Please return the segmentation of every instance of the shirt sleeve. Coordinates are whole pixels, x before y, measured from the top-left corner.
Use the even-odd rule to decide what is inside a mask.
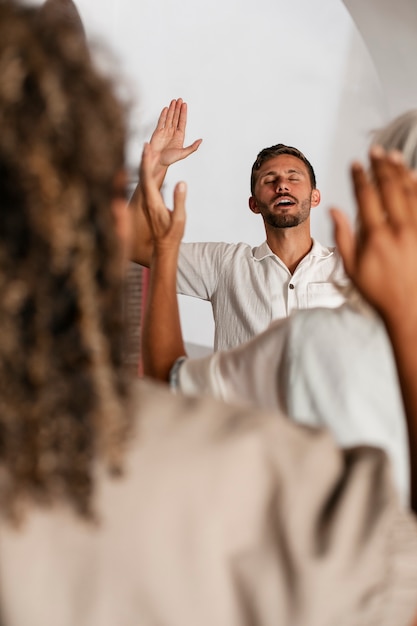
[[[232,350],[220,351],[200,359],[190,359],[181,363],[181,367],[177,371],[176,386],[184,393],[190,395],[207,394],[231,403],[242,406],[272,410],[282,410],[286,403],[286,395],[282,370],[290,326],[288,318],[271,323],[268,329],[248,342]]]
[[[169,384],[172,391],[177,392],[179,389],[179,373],[180,369],[183,364],[188,358],[184,356],[180,356],[174,363],[170,371],[169,378]]]
[[[180,294],[199,298],[205,300],[210,300],[218,285],[219,277],[225,262],[225,256],[229,249],[234,245],[225,243],[208,242],[186,243],[181,244],[178,263],[177,284],[177,292]]]

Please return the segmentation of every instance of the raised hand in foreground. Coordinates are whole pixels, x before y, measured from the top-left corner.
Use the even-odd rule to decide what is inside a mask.
[[[381,316],[385,324],[393,346],[407,418],[409,438],[411,471],[411,502],[413,510],[417,513],[417,387],[415,383],[417,375],[417,188],[416,175],[406,167],[399,153],[386,154],[380,147],[375,147],[370,151],[371,175],[367,174],[362,166],[356,163],[352,167],[352,177],[358,209],[359,233],[355,238],[345,216],[338,210],[332,209],[331,213],[335,227],[335,238],[347,272],[354,284]]]

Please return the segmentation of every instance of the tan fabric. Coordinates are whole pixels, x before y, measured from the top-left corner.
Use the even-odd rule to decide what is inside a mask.
[[[399,509],[384,453],[366,448],[341,453],[327,433],[297,426],[282,418],[228,407],[213,400],[184,399],[146,382],[138,384],[138,425],[126,458],[126,478],[113,481],[99,468],[96,506],[101,520],[97,526],[85,524],[63,508],[31,511],[25,526],[17,531],[0,524],[0,600],[2,626],[244,626],[254,624],[264,626],[366,626],[408,626],[417,610],[417,530],[413,519]]]

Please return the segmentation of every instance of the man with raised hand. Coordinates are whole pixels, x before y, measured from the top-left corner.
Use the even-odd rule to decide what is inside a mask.
[[[241,344],[263,331],[273,320],[287,317],[293,310],[321,306],[336,307],[345,300],[339,286],[347,281],[341,260],[335,249],[323,246],[310,235],[310,211],[321,203],[313,167],[301,151],[291,146],[277,144],[259,151],[251,171],[249,207],[253,213],[261,215],[265,227],[266,239],[261,245],[253,247],[246,243],[202,242],[182,243],[178,258],[177,293],[210,301],[215,323],[214,350],[229,349]],[[155,162],[157,184],[161,185],[168,165],[196,150],[200,144],[200,139],[183,150],[186,116],[185,105],[179,100],[171,103],[167,116],[165,108],[149,144],[158,157]],[[130,204],[135,210],[137,225],[134,231],[134,260],[145,266],[150,266],[153,244],[152,237],[143,219],[141,182]],[[214,181],[217,187],[228,182]],[[175,143],[175,150],[170,149],[171,141]]]

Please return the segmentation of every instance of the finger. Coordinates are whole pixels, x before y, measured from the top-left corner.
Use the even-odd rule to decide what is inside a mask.
[[[201,144],[203,139],[199,139],[195,141],[189,146],[183,148],[183,153],[181,158],[185,158],[197,150]]]
[[[162,110],[157,123],[156,130],[160,130],[164,128],[165,127],[166,119],[168,111],[168,107],[164,107],[163,110]]]
[[[154,164],[157,159],[157,155],[153,153],[149,144],[145,144],[144,147],[142,156],[141,167],[142,183],[144,187],[152,189],[153,188],[158,188],[155,179],[153,175]]]
[[[154,238],[158,238],[165,235],[169,227],[170,222],[169,211],[166,207],[158,186],[152,173],[153,169],[153,161],[155,156],[149,144],[145,144],[143,151],[141,165],[141,183],[143,191],[143,211]]]
[[[181,107],[179,113],[179,117],[177,121],[177,130],[184,135],[185,135],[187,120],[188,108],[186,103],[182,101]]]
[[[407,175],[405,166],[402,160],[402,155],[399,153],[384,154],[377,149],[370,150],[370,159],[375,183],[386,218],[394,227],[398,227],[408,221],[410,216],[409,195],[410,190],[406,183]]]
[[[347,217],[343,212],[335,208],[330,209],[330,213],[334,228],[334,235],[337,247],[342,258],[348,276],[352,277],[355,265],[356,247],[355,237]]]
[[[399,174],[404,195],[406,199],[408,212],[407,215],[407,219],[411,221],[415,225],[417,222],[417,195],[416,172],[407,166],[403,157],[399,166]]]
[[[178,99],[177,99],[175,108],[173,114],[172,125],[175,130],[179,129],[178,128],[179,121],[181,117],[181,112],[183,108],[184,104],[182,99],[180,98]]]
[[[177,104],[177,100],[173,99],[170,103],[167,113],[165,125],[165,128],[169,128],[172,127],[176,108]]]
[[[140,170],[141,184],[145,194],[147,203],[159,201],[160,195],[158,186],[153,175],[154,164],[157,159],[157,155],[153,152],[149,143],[145,143],[143,149]]]
[[[351,175],[358,211],[358,219],[361,231],[366,235],[370,231],[379,226],[385,221],[385,213],[380,201],[379,195],[371,182],[362,165],[356,162],[351,166]]]
[[[403,155],[397,151],[393,151],[387,156],[390,160],[395,168],[395,175],[399,182],[401,190],[403,214],[403,218],[404,222],[410,223],[416,227],[417,221],[417,187],[416,183],[415,172],[409,168],[405,162]],[[402,206],[397,206],[396,209],[400,210]]]
[[[414,222],[417,226],[417,171],[413,169],[410,173],[411,184],[412,184],[413,189],[412,193],[413,197],[412,206],[412,214]]]
[[[148,180],[150,176],[150,165],[151,155],[150,144],[147,142],[145,142],[143,147],[141,160],[140,165],[140,178],[143,186]]]
[[[178,232],[180,232],[182,237],[184,232],[186,217],[186,211],[185,207],[186,199],[187,187],[185,182],[178,182],[174,189],[174,205],[172,215],[172,222]]]

